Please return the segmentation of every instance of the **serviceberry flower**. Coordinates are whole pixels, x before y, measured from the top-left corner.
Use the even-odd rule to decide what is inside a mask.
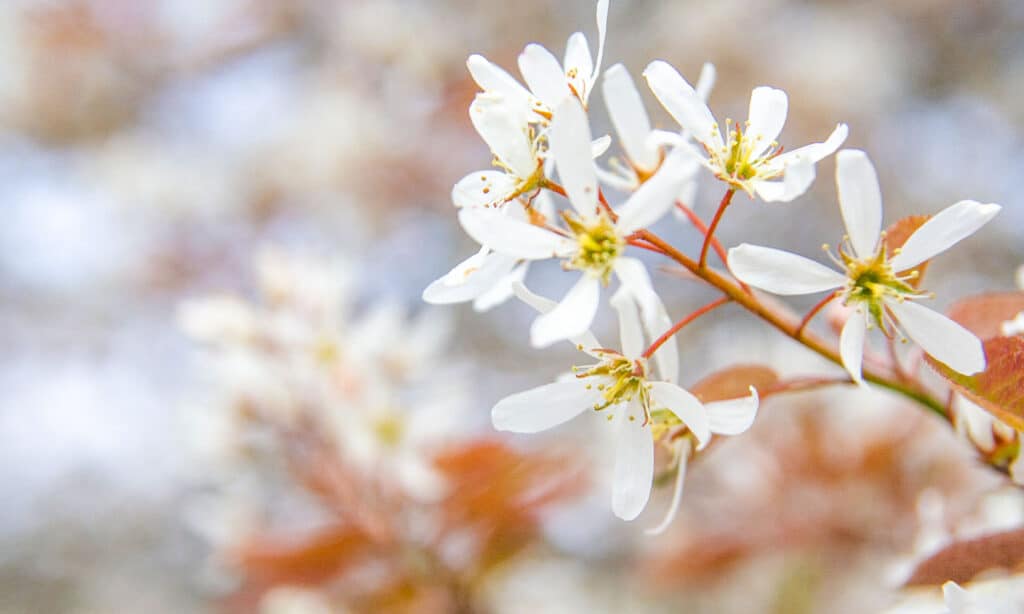
[[[624,255],[629,235],[657,221],[672,205],[685,179],[678,171],[685,158],[682,154],[670,155],[656,175],[646,182],[615,212],[599,206],[597,181],[587,116],[578,100],[569,97],[561,104],[549,132],[550,150],[573,211],[562,212],[564,227],[559,227],[530,210],[526,215],[506,212],[510,207],[497,211],[487,208],[462,208],[459,214],[460,223],[472,238],[497,253],[524,260],[562,259],[564,269],[581,271],[582,275],[556,309],[538,318],[531,328],[531,342],[539,348],[579,334],[589,328],[598,308],[601,286],[609,283],[613,272],[643,303],[647,315],[655,311],[654,291],[643,265],[639,260]]]
[[[548,124],[552,119],[554,110],[569,96],[576,97],[585,107],[598,76],[603,55],[609,4],[608,0],[598,0],[596,10],[599,42],[596,61],[591,55],[586,36],[580,32],[573,33],[567,41],[564,60],[561,64],[551,52],[541,45],[534,43],[527,45],[518,60],[519,69],[529,89],[525,87],[503,69],[477,54],[471,55],[467,61],[467,66],[476,83],[487,93],[497,94],[508,102],[517,122]]]
[[[625,67],[621,64],[616,64],[607,70],[602,81],[602,92],[613,127],[623,150],[624,160],[612,158],[609,163],[611,170],[598,169],[598,177],[603,183],[621,190],[633,191],[656,172],[665,158],[664,145],[677,142],[679,138],[689,139],[688,135],[667,134],[653,129],[639,92]],[[696,183],[695,179],[700,167],[698,159],[694,156],[684,171],[690,179],[686,184],[681,200],[692,203]],[[710,64],[705,64],[697,84],[697,92],[705,100],[713,85],[715,77],[715,68]]]
[[[655,439],[675,429],[698,449],[705,447],[713,432],[738,432],[749,427],[757,408],[756,391],[749,398],[728,402],[731,408],[714,412],[720,423],[713,426],[708,416],[713,413],[689,392],[675,384],[676,373],[667,373],[657,364],[657,374],[643,355],[645,332],[650,338],[658,333],[645,328],[640,318],[636,298],[627,291],[619,290],[611,301],[619,316],[621,351],[601,347],[589,331],[572,341],[595,362],[574,368],[570,377],[504,398],[492,408],[492,419],[495,429],[519,433],[535,433],[555,427],[588,410],[603,415],[615,430],[616,443],[612,501],[613,513],[625,520],[635,519],[647,504],[653,480]],[[526,302],[544,313],[558,308],[553,303],[517,285],[516,292]]]
[[[891,254],[887,252],[881,233],[882,207],[880,191],[874,168],[864,151],[844,150],[838,154],[836,179],[841,212],[848,233],[834,260],[845,272],[839,273],[814,261],[785,251],[746,244],[729,249],[728,266],[738,279],[752,286],[780,295],[808,294],[839,288],[843,303],[855,309],[844,325],[840,337],[840,353],[845,367],[854,381],[860,383],[864,339],[868,328],[877,327],[890,338],[901,330],[927,353],[960,373],[971,374],[985,369],[985,358],[981,343],[976,336],[952,320],[917,303],[919,299],[932,297],[910,285],[916,274],[907,272],[974,233],[998,213],[999,205],[961,201],[936,214],[913,233],[902,246]]]
[[[756,195],[765,201],[788,202],[804,193],[814,180],[814,163],[833,153],[843,144],[848,132],[846,124],[839,124],[825,142],[812,144],[784,153],[776,140],[785,122],[788,110],[788,98],[782,90],[762,86],[754,89],[751,95],[748,119],[744,124],[727,119],[723,130],[699,93],[670,64],[659,60],[648,65],[644,74],[652,91],[672,117],[703,146],[704,154],[693,151],[713,174],[732,188],[742,190],[752,198]],[[678,145],[689,147],[685,141],[680,140]]]

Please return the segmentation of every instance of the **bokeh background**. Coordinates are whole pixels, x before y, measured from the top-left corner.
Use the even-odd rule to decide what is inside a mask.
[[[208,563],[218,546],[203,529],[195,501],[215,486],[193,444],[207,381],[177,320],[182,301],[221,292],[255,295],[255,258],[266,244],[350,262],[357,308],[387,300],[419,314],[421,289],[476,249],[458,228],[448,192],[461,175],[487,166],[490,157],[466,118],[475,89],[463,61],[478,52],[512,71],[522,45],[535,40],[561,55],[567,35],[581,29],[597,44],[590,1],[336,0],[7,0],[0,4],[0,536],[0,612],[216,612],[234,585]],[[1024,503],[993,474],[975,465],[968,446],[892,396],[841,389],[766,403],[757,427],[693,468],[681,516],[667,536],[645,540],[638,528],[655,524],[666,497],[660,493],[637,525],[623,525],[611,517],[601,485],[545,519],[543,545],[503,567],[484,601],[496,611],[860,612],[881,609],[894,600],[891,569],[912,559],[926,524],[961,533],[1022,522]],[[788,147],[823,139],[838,120],[852,128],[847,145],[868,150],[880,172],[888,222],[911,213],[932,213],[964,197],[1004,205],[998,221],[937,262],[928,275],[940,306],[975,291],[1013,288],[1013,272],[1024,260],[1024,104],[1024,4],[1016,0],[764,1],[612,1],[605,67],[621,60],[637,78],[648,60],[667,59],[693,80],[705,60],[717,65],[719,78],[710,102],[720,117],[744,117],[750,88],[766,83],[788,91],[791,116],[781,139]],[[462,374],[471,393],[464,430],[487,434],[490,404],[508,393],[545,382],[573,362],[571,348],[537,352],[527,345],[530,311],[511,302],[483,315],[464,305],[447,308],[455,332],[440,360],[469,365]],[[841,233],[830,159],[821,164],[814,190],[790,206],[738,201],[720,230],[726,246],[744,240],[813,254]],[[816,373],[828,369],[758,324],[726,308],[682,337],[684,385],[734,361],[763,360],[787,373]],[[572,448],[600,473],[602,450],[585,426],[567,426],[546,438],[514,441],[518,447]],[[663,270],[654,279],[676,317],[714,295]],[[568,286],[556,267],[535,267],[529,286],[552,297]],[[693,228],[669,218],[658,229],[687,250],[698,245]],[[694,207],[707,217],[721,193],[707,180]],[[591,103],[598,131],[608,126],[600,98]],[[675,127],[645,91],[656,124]],[[609,338],[612,321],[602,317],[597,328]]]

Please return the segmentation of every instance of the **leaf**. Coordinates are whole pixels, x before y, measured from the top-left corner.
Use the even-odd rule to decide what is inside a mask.
[[[1019,570],[1024,564],[1024,529],[1015,529],[951,544],[920,563],[905,586],[940,585],[950,580],[962,584],[970,581],[980,573],[992,569]]]
[[[961,300],[954,304],[950,309],[948,315],[954,320],[972,332],[983,340],[1001,336],[1001,326],[1003,322],[1011,320],[1019,313],[1024,310],[1024,292],[1004,292],[1000,293],[988,293]]]
[[[691,387],[690,391],[700,400],[705,403],[748,396],[750,385],[759,390],[770,388],[779,380],[778,374],[768,366],[749,364],[731,365],[704,378]]]
[[[317,584],[337,575],[370,553],[374,547],[364,534],[348,526],[331,526],[298,538],[254,537],[241,544],[233,553],[233,558],[246,572],[249,582],[268,587],[279,584]]]
[[[986,369],[978,374],[969,376],[958,373],[927,354],[926,361],[958,391],[1000,420],[1018,430],[1024,430],[1024,337],[996,337],[983,342],[987,363]]]
[[[913,215],[901,219],[889,226],[884,232],[884,243],[887,253],[891,255],[895,250],[903,245],[911,235],[930,219],[930,215]],[[916,288],[920,286],[929,262],[925,261],[912,269],[895,272],[902,275],[916,270],[918,272],[916,278],[909,281],[910,285]]]

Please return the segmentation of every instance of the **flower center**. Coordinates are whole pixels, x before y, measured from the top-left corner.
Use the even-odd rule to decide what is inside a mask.
[[[844,304],[862,303],[881,330],[886,330],[884,306],[883,300],[888,297],[898,300],[920,296],[907,281],[916,277],[915,273],[900,277],[894,272],[887,256],[885,247],[883,242],[872,257],[864,259],[856,259],[843,249],[838,250],[843,265],[846,269],[848,279],[844,295]]]
[[[731,119],[726,119],[726,143],[720,151],[708,151],[712,165],[719,170],[718,177],[741,189],[747,190],[747,182],[757,177],[771,178],[762,167],[768,160],[781,151],[777,143],[765,143],[759,135],[752,135],[743,132],[739,123],[733,124]]]
[[[600,279],[606,286],[609,282],[614,260],[622,253],[626,242],[619,235],[610,219],[603,212],[592,223],[587,224],[565,212],[563,217],[575,237],[578,247],[577,252],[567,264],[567,268],[582,270]]]
[[[618,353],[607,350],[598,350],[607,356],[601,362],[589,367],[573,367],[577,378],[599,377],[600,383],[587,385],[588,389],[594,386],[602,393],[604,401],[593,406],[594,411],[600,411],[614,405],[639,400],[646,413],[649,403],[648,388],[646,380],[647,366],[645,359],[632,360]]]
[[[373,431],[379,442],[386,447],[392,448],[397,446],[401,442],[405,429],[404,425],[398,417],[393,415],[387,415],[376,420],[373,424]]]

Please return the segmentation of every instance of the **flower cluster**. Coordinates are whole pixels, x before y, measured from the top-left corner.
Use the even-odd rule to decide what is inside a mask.
[[[494,169],[470,173],[451,191],[460,224],[481,250],[425,289],[424,300],[433,303],[473,302],[482,311],[515,295],[541,312],[528,331],[531,344],[539,349],[567,339],[590,359],[556,382],[502,399],[492,408],[493,425],[500,430],[529,434],[556,426],[590,409],[617,429],[612,508],[617,516],[632,521],[644,509],[650,494],[658,445],[669,451],[669,469],[677,472],[675,508],[687,459],[706,447],[712,433],[737,435],[752,425],[760,397],[789,389],[785,382],[770,390],[733,393],[717,403],[705,403],[677,384],[679,359],[674,336],[693,319],[722,304],[734,301],[824,357],[844,366],[853,382],[875,381],[935,407],[939,404],[906,378],[898,361],[886,365],[890,373],[864,372],[866,331],[878,327],[888,340],[910,338],[937,361],[962,374],[979,373],[987,364],[980,340],[966,328],[918,303],[932,296],[918,287],[925,262],[987,224],[1000,207],[963,200],[920,224],[897,246],[882,231],[881,196],[874,169],[865,153],[846,149],[836,156],[840,208],[848,233],[834,258],[842,273],[782,250],[743,244],[726,251],[713,235],[736,191],[763,202],[788,202],[807,192],[815,177],[815,165],[840,149],[848,134],[841,122],[823,142],[789,149],[779,142],[789,109],[784,91],[764,86],[752,90],[746,122],[718,121],[706,103],[716,72],[707,64],[694,87],[666,61],[652,61],[642,74],[654,96],[679,125],[679,130],[654,129],[635,83],[621,64],[601,72],[609,2],[597,1],[598,46],[595,60],[582,33],[569,37],[563,62],[538,44],[528,45],[519,57],[519,69],[526,85],[479,55],[468,58],[469,71],[481,89],[469,108],[470,121],[493,154]],[[642,260],[632,253],[641,249],[667,256],[724,294],[721,299],[673,324]],[[699,259],[687,256],[654,234],[650,228],[671,210],[683,211],[705,237]],[[536,295],[525,286],[528,263],[553,259],[575,279],[559,302]],[[816,310],[835,297],[851,310],[835,349],[804,329]],[[779,305],[764,302],[750,287],[784,295],[833,291],[797,328]],[[723,184],[726,191],[710,225],[705,225],[689,207],[702,168]],[[612,145],[609,137],[596,138],[591,129],[592,95],[599,84],[622,154],[606,163],[597,162]],[[619,319],[619,345],[601,345],[590,331],[605,288],[615,283],[610,302]],[[719,254],[729,270],[715,270],[706,264],[709,246]],[[613,203],[604,187],[626,196]]]
[[[308,589],[301,601],[341,602],[357,611],[384,611],[395,598],[408,599],[411,611],[448,611],[503,560],[541,537],[538,512],[576,494],[582,481],[581,466],[560,454],[519,452],[472,431],[457,365],[439,359],[451,331],[443,315],[429,311],[410,321],[396,303],[383,301],[358,312],[352,307],[358,290],[348,261],[328,260],[267,248],[258,261],[258,302],[227,295],[196,299],[181,306],[180,320],[185,332],[202,344],[207,373],[213,377],[209,398],[201,399],[195,432],[202,461],[202,480],[212,491],[194,505],[193,523],[215,546],[217,572],[231,573],[237,611],[271,610],[298,585]]]

